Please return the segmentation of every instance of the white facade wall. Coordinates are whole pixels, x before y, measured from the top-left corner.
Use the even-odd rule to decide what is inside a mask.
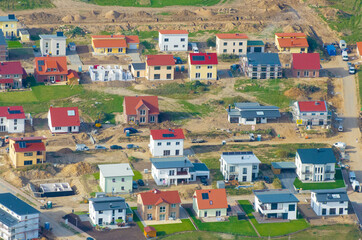
[[[0,117],[0,132],[17,133],[24,133],[25,131],[25,119],[8,119],[4,117]]]
[[[15,239],[20,240],[26,240],[36,238],[40,237],[39,236],[39,214],[22,215],[22,216],[18,215],[11,211],[7,212],[20,221],[22,221],[12,227],[8,227],[0,223],[0,237],[5,240],[11,240]]]
[[[257,119],[255,118],[253,118],[253,121],[249,121],[252,119],[242,118],[240,116],[239,121],[239,123],[241,123],[245,125],[253,125],[257,124]],[[262,124],[267,123],[267,118],[262,117],[261,119],[260,117],[260,123]]]
[[[286,219],[293,220],[297,219],[297,202],[289,203],[277,203],[277,209],[271,209],[271,204],[262,204],[257,197],[256,195],[255,197],[255,211],[267,216],[267,214],[277,214],[278,219],[279,218],[282,218],[282,214],[285,213],[283,214],[287,213],[288,214],[288,218]],[[289,211],[289,205],[295,205],[294,210],[295,211]]]
[[[101,213],[98,212],[100,211],[95,211],[93,206],[93,202],[90,202],[89,205],[89,217],[94,225],[107,225],[111,223],[113,219],[114,223],[117,219],[123,219],[125,222],[126,220],[126,209],[120,209],[110,210],[106,210]]]
[[[48,126],[51,132],[54,133],[75,133],[79,132],[79,126],[69,126],[57,127],[53,127],[52,125],[50,111],[49,109],[48,114]]]
[[[184,139],[177,139],[157,140],[153,140],[152,135],[150,135],[150,142],[149,146],[151,154],[155,157],[164,156],[183,156],[183,151]],[[167,151],[165,150],[170,150],[170,155],[164,155],[164,151]],[[178,150],[178,154],[176,154],[177,149]]]
[[[236,177],[239,182],[251,182],[253,179],[253,173],[255,178],[259,177],[258,176],[259,168],[259,164],[253,163],[228,164],[222,157],[220,160],[220,170],[223,175],[225,180],[230,180],[231,175]],[[234,167],[235,171],[230,171],[231,167]],[[244,169],[246,169],[246,173],[244,173]]]
[[[310,181],[317,182],[330,181],[334,180],[335,170],[335,165],[334,163],[322,164],[303,164],[298,153],[296,153],[295,163],[297,168],[296,171],[298,178],[302,181]]]
[[[328,111],[320,112],[300,112],[298,105],[298,102],[295,102],[293,106],[293,118],[295,121],[300,119],[302,120],[302,124],[297,124],[300,125],[310,125],[315,126],[322,125],[326,125],[329,123],[328,118]]]
[[[311,197],[311,206],[315,213],[319,216],[327,216],[334,215],[332,216],[339,215],[347,215],[348,213],[348,201],[338,202],[318,202],[316,198],[316,194],[312,192]],[[335,214],[329,214],[331,213],[331,209],[335,209]],[[325,214],[323,214],[323,209],[325,209]]]
[[[188,49],[188,34],[163,34],[159,33],[159,47],[160,51],[187,51]]]
[[[122,70],[124,69],[120,66],[115,65],[112,69],[112,67],[108,65],[107,67],[99,66],[98,66],[96,70],[93,66],[89,66],[88,72],[89,72],[91,80],[94,81],[102,81],[100,82],[109,81],[129,81],[134,80],[134,77],[133,77],[131,72],[127,70]]]
[[[102,173],[102,171],[98,171],[100,172],[100,176],[99,181],[100,179],[100,184],[99,184],[103,192],[106,192],[105,185],[105,178]]]
[[[164,185],[168,186],[173,184],[177,185],[177,180],[180,179],[186,179],[184,183],[188,183],[190,181],[191,175],[189,171],[189,168],[183,168],[184,172],[186,169],[187,173],[188,174],[182,175],[177,175],[177,172],[180,171],[180,168],[159,169],[158,169],[153,165],[152,164],[151,173],[152,171],[152,176],[154,179],[157,185]],[[173,171],[174,175],[170,175],[170,171]]]
[[[48,39],[47,38],[45,39],[41,38],[40,41],[40,48],[42,56],[51,54],[53,56],[66,56],[66,38],[62,38],[54,37],[56,38]]]

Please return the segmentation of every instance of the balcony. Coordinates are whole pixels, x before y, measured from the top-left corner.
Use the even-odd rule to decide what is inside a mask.
[[[279,211],[284,209],[282,208],[271,209],[270,206],[268,209],[268,207],[264,205],[260,205],[260,208],[265,211],[265,210],[272,211]]]
[[[325,170],[325,173],[335,173],[335,170]]]
[[[302,174],[311,174],[311,171],[309,170],[306,171],[305,169],[303,172],[302,170]]]
[[[188,171],[178,171],[176,175],[188,175],[189,174]]]

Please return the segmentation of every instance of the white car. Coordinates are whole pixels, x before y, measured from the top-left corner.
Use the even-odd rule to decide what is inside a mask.
[[[346,147],[346,143],[342,142],[337,142],[333,144],[333,146],[339,149],[345,149]]]

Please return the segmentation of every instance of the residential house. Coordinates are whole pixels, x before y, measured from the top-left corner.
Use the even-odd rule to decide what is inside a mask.
[[[193,209],[199,218],[214,217],[223,217],[227,216],[227,212],[228,206],[226,192],[225,187],[220,189],[206,189],[196,190],[193,196]]]
[[[151,130],[150,133],[150,143],[149,145],[150,151],[153,157],[166,156],[176,156],[183,155],[183,145],[185,137],[182,129],[162,129],[160,130]]]
[[[19,35],[21,42],[30,42],[30,32],[29,34],[28,30],[24,29],[20,29],[19,31]]]
[[[248,103],[244,102],[242,103],[234,103],[235,108],[233,109],[229,106],[227,110],[228,116],[228,121],[231,123],[240,123],[246,125],[253,125],[261,123],[267,123],[268,120],[280,118],[279,108],[275,106],[261,106],[258,102]]]
[[[258,177],[259,169],[259,165],[261,162],[254,154],[254,153],[250,151],[244,152],[222,152],[220,160],[220,170],[225,180],[229,181],[230,180],[236,180],[240,182],[250,182]]]
[[[134,80],[133,76],[132,76],[131,72],[125,69],[125,70],[120,66],[115,65],[112,67],[108,65],[106,68],[102,66],[98,65],[93,65],[95,66],[89,66],[88,70],[91,80],[96,82],[100,81],[104,82],[105,81],[127,81]]]
[[[356,48],[357,56],[362,59],[362,42],[357,42],[356,45],[357,47]]]
[[[139,193],[137,197],[137,210],[139,214],[143,220],[154,220],[158,221],[165,220],[174,220],[179,218],[180,207],[181,201],[178,191],[162,191],[155,189],[148,191]]]
[[[159,47],[160,51],[187,51],[188,49],[188,31],[184,30],[159,30]]]
[[[308,51],[308,47],[309,47],[306,34],[302,33],[275,33],[275,43],[277,48],[280,52],[301,53],[307,53]]]
[[[131,167],[129,163],[122,163],[118,164],[106,164],[98,165],[100,172],[100,186],[103,192],[108,193],[128,193],[132,192],[133,188],[133,178],[134,174]]]
[[[0,16],[0,28],[4,34],[4,35],[6,39],[10,39],[18,37],[18,20],[15,16],[14,14],[8,14],[8,16]]]
[[[39,35],[40,39],[40,50],[42,55],[45,56],[49,55],[56,56],[66,56],[66,50],[67,46],[66,41],[67,37],[65,36],[64,36],[63,32],[58,32],[54,35]]]
[[[68,70],[67,81],[67,85],[73,86],[74,85],[79,85],[80,81],[80,78],[77,72],[73,70],[69,69],[71,70]]]
[[[188,57],[189,67],[189,76],[190,80],[216,80],[217,78],[217,69],[218,61],[217,54],[215,53],[190,53]]]
[[[282,66],[280,62],[279,57],[277,53],[259,53],[253,52],[255,53],[250,53],[245,56],[241,58],[241,66],[246,76],[252,79],[274,79],[282,77]]]
[[[247,53],[260,52],[265,52],[265,45],[263,41],[259,40],[248,40],[247,43]]]
[[[329,125],[331,121],[331,114],[328,109],[328,107],[326,101],[297,101],[293,104],[292,108],[293,120],[296,121],[297,125],[315,125],[313,126],[320,125]]]
[[[151,123],[159,123],[159,113],[160,115],[158,104],[158,96],[124,96],[123,107],[124,111],[123,112],[124,118],[127,123],[142,124],[140,125]]]
[[[347,215],[348,213],[348,207],[349,199],[347,193],[345,189],[328,189],[326,190],[315,190],[311,192],[311,206],[315,213],[319,216],[326,216]]]
[[[292,71],[293,77],[298,78],[303,77],[310,78],[314,78],[319,77],[319,72],[321,67],[320,64],[320,57],[319,53],[293,53],[292,56]]]
[[[77,133],[79,132],[80,122],[80,118],[79,114],[78,107],[50,107],[49,111],[48,112],[48,126],[51,132],[54,133]]]
[[[22,106],[0,106],[0,132],[15,133],[21,133],[25,132],[25,121],[26,117]]]
[[[10,193],[0,193],[0,235],[1,239],[7,240],[16,239],[22,240],[29,239],[36,239],[39,237],[40,225],[39,227],[40,217],[40,212],[25,202],[14,195]]]
[[[246,34],[236,33],[228,34],[230,33],[224,33],[220,34],[216,34],[216,51],[218,55],[224,54],[228,54],[243,55],[247,53],[247,45],[248,37]]]
[[[5,38],[3,33],[1,29],[0,30],[0,61],[6,61],[8,58],[8,45]]]
[[[26,73],[19,60],[16,62],[1,62],[0,65],[0,89],[10,89],[8,88],[16,89],[24,87],[23,84],[23,79],[26,78]]]
[[[297,205],[299,201],[289,190],[283,189],[273,189],[271,190],[253,190],[255,197],[255,202],[254,207],[256,212],[257,212],[264,218],[272,218],[270,219],[276,218],[293,220],[297,219]]]
[[[131,63],[130,67],[131,71],[132,74],[134,78],[145,78],[146,76],[146,63]]]
[[[46,56],[44,57],[35,57],[35,63],[34,76],[37,82],[48,82],[53,83],[57,82],[66,81],[68,73],[66,56]]]
[[[113,55],[124,54],[127,52],[127,48],[130,49],[137,49],[139,48],[139,44],[140,42],[138,36],[134,35],[127,36],[123,35],[96,35],[92,36],[92,42],[93,54],[96,55]]]
[[[304,182],[319,182],[334,181],[335,177],[335,170],[336,158],[332,149],[333,148],[313,148],[309,149],[298,149],[296,153],[295,162],[296,168],[297,166],[296,172],[300,180]]]
[[[123,197],[109,197],[102,193],[97,193],[95,198],[89,198],[89,217],[93,225],[108,225],[117,224],[117,220],[123,220],[124,223],[126,223],[130,220],[128,217],[128,212],[131,212],[130,208]]]
[[[15,168],[37,164],[41,164],[46,162],[46,149],[44,141],[47,138],[43,137],[18,137],[14,138],[9,138],[9,157],[11,161]]]
[[[173,55],[147,55],[146,58],[146,78],[149,80],[174,80],[174,69],[175,61],[173,57]]]

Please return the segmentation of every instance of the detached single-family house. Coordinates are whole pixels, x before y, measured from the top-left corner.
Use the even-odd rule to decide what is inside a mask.
[[[347,193],[345,189],[328,189],[326,190],[315,190],[311,192],[311,206],[315,213],[319,216],[326,216],[347,215],[348,213],[348,207],[349,199]]]
[[[250,151],[246,152],[222,152],[220,160],[220,170],[225,180],[229,181],[230,180],[236,180],[240,182],[250,182],[258,177],[260,160],[255,156],[253,152]]]
[[[241,66],[246,76],[252,79],[274,79],[282,77],[282,66],[279,57],[277,53],[265,53],[253,52],[255,53],[250,53],[245,56],[241,58]]]
[[[133,178],[134,174],[131,167],[129,163],[121,163],[119,164],[103,164],[98,166],[100,170],[100,186],[103,192],[115,194],[116,193],[128,193],[132,192],[133,188],[132,181],[133,183]]]
[[[12,163],[15,168],[37,164],[41,164],[46,162],[46,149],[44,141],[47,138],[43,137],[18,137],[14,138],[9,138],[9,157]]]
[[[159,30],[159,47],[160,51],[187,51],[188,49],[188,31],[184,30]]]
[[[6,16],[0,16],[0,28],[4,34],[4,35],[6,39],[10,39],[18,37],[18,27],[17,29],[18,20],[15,16],[14,14],[9,14]]]
[[[130,68],[131,66],[131,72],[134,78],[142,78],[146,77],[146,63],[131,63]]]
[[[77,133],[79,132],[80,122],[80,118],[79,114],[78,107],[50,107],[49,111],[48,112],[48,126],[51,132],[54,133]]]
[[[216,34],[216,51],[218,55],[225,54],[229,54],[242,55],[247,53],[247,47],[248,37],[246,34],[236,33],[230,33],[232,34],[227,33],[223,33],[221,34]]]
[[[96,55],[113,55],[124,54],[127,52],[127,48],[130,49],[138,49],[140,41],[137,35],[132,35],[128,36],[122,35],[93,35],[92,38],[92,42],[93,54]]]
[[[301,53],[307,53],[308,51],[309,44],[308,43],[306,34],[302,33],[275,33],[275,43],[277,47],[277,48],[280,52]]]
[[[0,30],[0,61],[6,61],[8,58],[8,45],[5,38],[3,33],[1,29]]]
[[[173,57],[173,55],[147,55],[146,58],[146,78],[149,80],[174,80],[174,69],[175,61]]]
[[[199,218],[214,217],[223,217],[227,216],[227,210],[228,206],[226,192],[227,191],[223,188],[219,189],[206,189],[196,190],[193,196],[193,209]]]
[[[253,125],[261,123],[267,123],[267,120],[280,118],[279,108],[275,106],[262,106],[258,103],[254,102],[255,103],[248,103],[244,102],[242,103],[234,103],[235,108],[233,109],[229,106],[227,110],[228,116],[228,121],[231,123],[240,123],[246,125]]]
[[[150,133],[150,143],[149,145],[150,151],[153,157],[166,156],[176,156],[183,155],[183,145],[185,137],[183,131],[183,129],[162,129],[158,130],[151,130]]]
[[[328,110],[328,107],[326,101],[298,101],[293,104],[292,108],[293,120],[296,121],[297,125],[315,125],[313,126],[322,125],[329,125],[331,121],[331,114]]]
[[[357,42],[356,45],[357,47],[356,48],[357,56],[362,59],[362,42]]]
[[[73,70],[69,69],[71,70],[68,70],[67,81],[67,85],[73,86],[74,85],[79,85],[80,81],[80,78],[77,72]]]
[[[2,106],[4,107],[0,107],[0,132],[15,133],[21,133],[25,132],[25,121],[26,117],[22,106]]]
[[[174,220],[179,218],[180,207],[181,201],[178,191],[162,191],[155,189],[145,192],[139,193],[137,197],[137,210],[142,219],[146,221],[153,220],[159,221],[164,220]]]
[[[336,158],[332,149],[333,148],[314,148],[310,149],[298,149],[296,153],[295,162],[296,168],[297,166],[296,172],[300,180],[304,182],[317,182],[334,181],[335,177],[335,170]]]
[[[66,56],[66,48],[67,46],[66,41],[67,38],[68,37],[64,36],[63,32],[58,32],[54,35],[39,35],[40,39],[40,50],[42,55],[44,56],[48,55],[57,56]]]
[[[35,63],[34,76],[37,82],[48,82],[53,83],[57,82],[66,81],[68,73],[67,62],[66,56],[47,56],[43,57],[35,57]]]
[[[19,61],[15,62],[1,62],[0,65],[0,90],[3,89],[8,89],[10,88],[15,89],[25,87],[24,85],[23,87],[23,80],[26,76],[27,75],[24,69]]]
[[[217,78],[217,69],[218,61],[217,54],[215,53],[190,53],[188,57],[189,67],[189,76],[190,80],[216,80]]]
[[[247,43],[247,53],[260,52],[262,52],[262,54],[265,50],[265,45],[263,41],[259,40],[248,40]]]
[[[151,123],[158,123],[158,118],[160,114],[158,104],[158,96],[125,96],[123,104],[124,113],[123,111],[125,122],[128,123],[132,123],[141,125]]]
[[[292,71],[293,77],[298,78],[303,77],[308,78],[312,78],[319,77],[319,72],[321,67],[320,64],[320,57],[319,53],[293,53],[292,56]]]
[[[100,82],[111,81],[130,81],[134,80],[134,79],[130,71],[126,69],[124,69],[120,66],[114,65],[113,67],[109,66],[105,67],[99,65],[95,65],[93,66],[89,66],[88,70],[91,80],[97,82],[102,81]]]
[[[39,227],[40,219],[40,212],[25,202],[14,195],[10,193],[0,193],[0,230],[0,234],[1,238],[5,240],[16,239],[22,240],[29,239],[36,239],[39,237],[40,225]]]
[[[274,218],[294,220],[297,219],[297,205],[299,201],[289,190],[281,189],[276,189],[274,190],[254,190],[255,200],[255,206],[254,204],[255,211],[259,213],[264,218]]]

